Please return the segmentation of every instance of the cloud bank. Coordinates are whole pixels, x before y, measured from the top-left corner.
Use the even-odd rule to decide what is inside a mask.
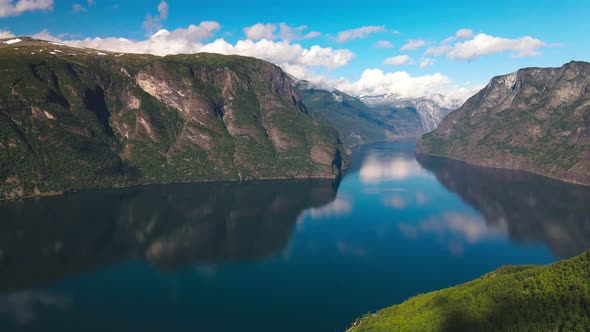
[[[16,1],[10,0],[0,0],[0,18],[5,17],[18,16],[28,11],[48,11],[53,10],[53,0],[20,0]]]

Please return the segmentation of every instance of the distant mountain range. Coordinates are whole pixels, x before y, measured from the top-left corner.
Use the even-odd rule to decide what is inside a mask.
[[[463,101],[437,94],[428,97],[414,98],[405,98],[392,94],[386,94],[384,95],[370,95],[360,96],[359,99],[371,107],[389,106],[397,108],[406,108],[408,107],[416,109],[420,117],[421,125],[424,133],[434,130],[437,126],[447,114],[461,106]]]
[[[345,143],[350,145],[409,138],[416,138],[427,132],[432,131],[448,113],[461,105],[461,101],[448,98],[439,94],[428,98],[402,98],[396,95],[380,95],[355,97],[335,89],[331,90],[318,87],[307,81],[294,79],[296,87],[299,91],[305,105],[311,110],[313,115],[325,119],[339,129],[341,136]]]

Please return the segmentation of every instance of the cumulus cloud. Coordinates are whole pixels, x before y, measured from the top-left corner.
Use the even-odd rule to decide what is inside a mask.
[[[269,24],[258,23],[252,26],[244,28],[243,30],[247,38],[251,40],[269,39],[270,40],[275,39],[274,33],[277,29],[276,25],[268,23]]]
[[[343,42],[355,39],[358,39],[366,37],[371,34],[379,32],[387,31],[384,26],[365,26],[358,28],[352,29],[339,32],[335,40],[338,42]]]
[[[413,60],[410,56],[406,55],[398,55],[400,56],[396,56],[388,58],[384,61],[384,64],[397,66],[414,64]]]
[[[513,39],[497,37],[481,33],[474,36],[472,39],[456,43],[453,45],[441,45],[429,48],[425,53],[425,55],[439,56],[444,55],[450,59],[467,60],[471,60],[483,56],[497,53],[510,52],[513,58],[540,55],[540,49],[551,46],[545,42],[528,36]]]
[[[415,50],[420,48],[426,45],[426,41],[425,41],[421,39],[416,39],[412,40],[408,40],[408,42],[399,49],[403,51],[411,50]]]
[[[143,22],[143,26],[147,33],[151,34],[155,31],[162,29],[162,24],[168,17],[168,9],[169,11],[168,3],[164,0],[162,0],[159,4],[157,8],[158,10],[158,14],[154,16],[148,14]]]
[[[384,49],[393,48],[393,44],[391,42],[383,40],[379,40],[375,45],[376,48],[382,48]]]
[[[471,37],[474,35],[472,30],[468,29],[461,29],[457,31],[454,36],[449,37],[444,40],[443,39],[443,44],[452,42],[453,41],[462,39],[466,39]]]
[[[76,13],[84,13],[88,11],[87,8],[86,8],[80,4],[77,3],[72,5],[72,11]]]
[[[181,28],[171,31],[163,29],[155,33],[145,40],[134,40],[113,37],[107,38],[88,38],[81,40],[64,40],[45,31],[32,36],[36,38],[60,42],[72,45],[116,52],[137,53],[145,53],[159,55],[206,52],[250,56],[266,60],[276,64],[289,66],[293,68],[314,67],[321,67],[332,69],[346,65],[354,58],[354,54],[349,50],[343,49],[324,48],[317,45],[305,48],[301,45],[287,41],[274,41],[263,39],[258,41],[248,40],[240,40],[233,44],[222,39],[218,39],[210,43],[202,43],[211,37],[222,27],[218,22],[206,21],[197,25],[191,25],[187,28]]]
[[[407,98],[412,98],[427,97],[441,94],[459,100],[465,100],[474,94],[481,86],[472,87],[459,85],[454,83],[446,76],[440,73],[436,73],[431,75],[413,76],[404,71],[394,72],[385,72],[379,69],[368,69],[364,71],[359,80],[355,81],[342,80],[334,83],[335,88],[352,95],[371,95],[392,94]]]
[[[12,38],[16,36],[9,31],[6,31],[0,30],[0,39],[8,38]]]
[[[12,0],[0,0],[0,18],[5,17],[18,16],[28,11],[35,11],[39,10],[44,11],[49,11],[53,9],[53,0],[20,0],[16,1]]]
[[[421,68],[425,68],[433,65],[434,64],[434,60],[430,58],[425,58],[421,60],[419,66]]]
[[[76,3],[72,5],[72,11],[75,13],[84,13],[88,12],[89,8],[95,6],[95,1],[93,0],[88,0],[87,3],[88,8],[79,3]]]
[[[309,39],[315,38],[321,36],[321,32],[313,31],[305,33],[308,27],[304,25],[296,27],[291,27],[285,23],[281,23],[278,25],[270,23],[258,23],[252,26],[244,28],[243,30],[246,35],[247,39],[256,41],[257,40],[266,39],[270,40],[281,39],[291,41]]]

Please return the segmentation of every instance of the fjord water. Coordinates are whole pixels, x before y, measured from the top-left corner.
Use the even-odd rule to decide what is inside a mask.
[[[340,183],[318,180],[162,185],[69,194],[65,196],[0,203],[0,331],[342,331],[357,317],[403,300],[411,296],[465,282],[506,264],[544,264],[579,254],[590,246],[590,189],[518,172],[480,168],[444,159],[414,155],[413,144],[393,143],[362,146],[354,149],[352,165]]]

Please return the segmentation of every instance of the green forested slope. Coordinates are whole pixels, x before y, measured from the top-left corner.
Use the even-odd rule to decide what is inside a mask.
[[[368,315],[356,321],[351,329],[353,331],[587,331],[590,326],[590,250],[582,255],[546,266],[506,266],[465,284],[411,298],[401,304],[384,309],[372,315]]]
[[[335,177],[338,172],[335,168],[345,156],[341,147],[338,132],[331,126],[313,119],[302,103],[298,93],[293,88],[288,77],[278,66],[253,58],[202,53],[161,57],[146,55],[111,53],[25,38],[9,45],[0,40],[0,199],[74,190],[138,184],[228,179],[319,177]]]

